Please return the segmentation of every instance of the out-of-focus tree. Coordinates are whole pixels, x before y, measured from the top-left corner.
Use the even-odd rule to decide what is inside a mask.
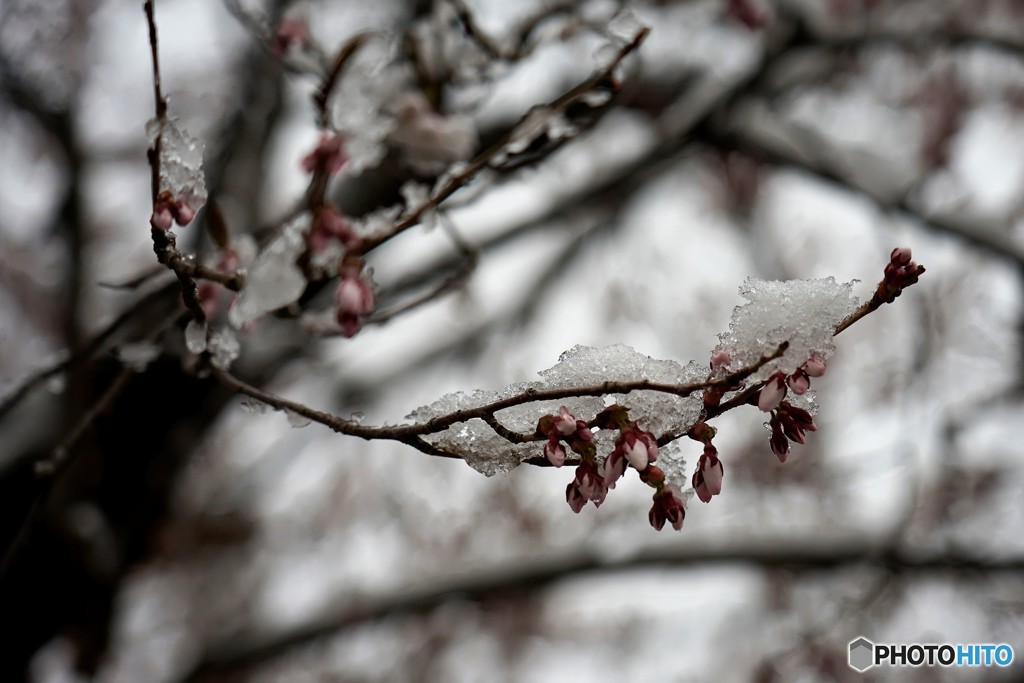
[[[7,381],[0,403],[0,610],[8,633],[0,654],[3,681],[426,680],[852,680],[845,648],[858,634],[886,642],[1003,642],[1024,648],[1021,348],[1024,181],[1024,5],[1014,0],[800,0],[315,2],[159,0],[9,0],[0,7],[0,372]],[[956,672],[973,679],[1014,675],[1018,665]],[[916,669],[923,681],[951,672]]]

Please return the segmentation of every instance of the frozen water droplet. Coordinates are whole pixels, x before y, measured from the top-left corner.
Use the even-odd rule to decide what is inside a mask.
[[[207,349],[211,355],[211,363],[217,368],[223,370],[229,369],[231,364],[240,354],[240,344],[234,333],[227,328],[223,328],[210,335],[207,345]]]
[[[204,322],[201,323],[195,320],[191,320],[186,327],[185,332],[185,340],[186,346],[191,353],[195,354],[199,354],[206,350],[207,344],[207,324]]]
[[[633,9],[626,9],[615,16],[608,24],[608,33],[623,44],[627,44],[633,41],[640,32],[649,28],[637,15]]]
[[[203,162],[203,145],[179,125],[177,119],[165,116],[159,119],[153,119],[146,123],[147,136],[151,145],[160,137],[160,189],[169,191],[176,201],[184,201],[195,212],[206,203],[207,195]]]
[[[249,414],[265,414],[267,407],[267,405],[255,399],[247,397],[241,401],[240,405],[243,411]]]
[[[296,264],[296,260],[305,247],[303,227],[309,218],[292,223],[265,248],[248,270],[245,283],[228,315],[230,323],[235,327],[239,328],[269,312],[293,303],[302,295],[307,283],[306,278]]]
[[[285,411],[289,425],[293,428],[302,428],[307,426],[311,423],[311,419],[297,412],[287,409]]]
[[[353,412],[350,417],[350,421],[356,424],[361,424],[365,417],[364,413],[360,412]]]

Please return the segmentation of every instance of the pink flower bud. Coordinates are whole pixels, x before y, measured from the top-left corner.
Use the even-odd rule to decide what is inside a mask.
[[[585,505],[588,500],[582,494],[575,481],[567,485],[566,494],[566,498],[569,505],[573,512],[578,514]]]
[[[910,248],[904,247],[899,247],[892,250],[890,257],[890,261],[895,264],[900,266],[904,266],[910,263],[912,259],[912,253]]]
[[[577,419],[569,412],[567,408],[563,406],[559,410],[558,414],[554,418],[553,427],[558,434],[562,436],[569,436],[577,431]]]
[[[302,168],[307,172],[314,172],[322,170],[329,174],[338,173],[347,161],[347,157],[344,151],[342,138],[337,135],[324,134],[315,149],[302,159]]]
[[[190,205],[180,199],[174,203],[172,209],[175,221],[181,226],[185,226],[192,222],[195,216],[196,212]]]
[[[758,401],[758,408],[763,412],[770,412],[780,404],[786,393],[786,389],[782,381],[782,375],[775,375],[768,380],[761,390]]]
[[[334,300],[336,311],[336,317],[344,335],[350,338],[356,334],[361,328],[364,317],[372,313],[375,307],[375,297],[372,285],[366,277],[360,273],[359,266],[343,265],[341,271],[341,276],[334,295]]]
[[[623,450],[625,457],[634,468],[640,471],[644,470],[648,464],[648,455],[646,446],[638,440],[633,440],[632,444],[627,443]]]
[[[158,203],[151,216],[150,221],[152,227],[159,230],[166,231],[172,227],[173,221],[173,214],[170,206],[163,203]]]
[[[599,473],[596,461],[589,458],[584,458],[576,470],[574,483],[583,497],[599,507],[606,497],[608,488],[604,482],[604,477]]]
[[[544,455],[551,464],[557,468],[563,466],[567,455],[565,449],[557,440],[549,439],[544,448]]]
[[[710,502],[712,495],[699,469],[698,471],[693,474],[692,483],[695,493],[700,501],[706,503]]]
[[[713,496],[721,493],[724,474],[724,466],[716,454],[708,454],[707,451],[700,461],[700,472],[709,492]]]
[[[787,384],[790,390],[792,390],[794,394],[801,395],[805,394],[810,389],[810,383],[807,375],[802,370],[798,370],[787,378]]]
[[[622,477],[626,468],[626,460],[621,450],[617,448],[608,455],[605,460],[604,467],[604,480],[606,487],[610,489],[614,487],[618,479]]]
[[[309,29],[305,22],[294,18],[283,18],[275,31],[272,43],[272,51],[279,56],[284,56],[292,46],[304,47],[308,43],[310,38]]]
[[[654,495],[654,502],[649,514],[649,521],[652,527],[660,531],[667,520],[677,531],[682,528],[685,516],[685,509],[681,500],[675,493],[671,487],[667,486]]]
[[[803,364],[802,368],[805,374],[809,377],[820,377],[824,375],[826,370],[826,364],[824,359],[818,354],[814,354]]]
[[[778,420],[773,419],[771,423],[772,431],[770,441],[770,446],[773,453],[781,463],[785,463],[788,456],[789,448],[789,442],[782,430],[781,425]]]
[[[730,363],[731,358],[728,352],[721,348],[717,348],[711,353],[710,365],[711,369],[718,369],[726,366]]]

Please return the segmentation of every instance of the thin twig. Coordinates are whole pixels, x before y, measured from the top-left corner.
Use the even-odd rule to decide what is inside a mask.
[[[515,136],[519,126],[532,114],[528,113],[493,145],[467,164],[465,168],[454,174],[421,205],[407,213],[405,217],[384,233],[366,238],[362,243],[361,248],[362,253],[367,253],[407,230],[418,225],[426,212],[434,210],[449,197],[472,180],[486,168],[490,166],[492,161],[502,153]],[[630,42],[622,46],[614,58],[603,68],[586,80],[567,91],[544,107],[551,116],[561,114],[568,106],[587,93],[603,85],[624,59],[640,47],[649,33],[649,29],[645,28],[640,30]]]
[[[72,451],[77,442],[103,412],[107,410],[124,389],[134,372],[126,367],[117,376],[111,384],[96,401],[82,416],[48,458],[37,462],[35,466],[35,472],[38,477],[55,477],[70,463]]]

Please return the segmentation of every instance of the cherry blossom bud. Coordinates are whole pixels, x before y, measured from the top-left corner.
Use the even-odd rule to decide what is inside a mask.
[[[172,212],[176,223],[181,226],[185,226],[192,222],[195,216],[196,212],[190,205],[181,200],[174,202]]]
[[[566,494],[566,499],[571,509],[578,514],[586,504],[587,500],[582,494],[575,481],[567,485]]]
[[[626,458],[634,468],[641,471],[647,467],[648,461],[647,449],[645,444],[635,439],[631,445],[627,443],[623,449]]]
[[[801,395],[805,394],[810,387],[810,382],[807,374],[800,370],[787,377],[787,384],[790,390],[792,390],[794,394]]]
[[[287,53],[292,46],[302,47],[308,44],[310,37],[309,28],[305,22],[294,18],[284,18],[278,25],[275,31],[271,48],[275,55],[282,56]]]
[[[710,447],[712,451],[705,450],[705,454],[701,458],[699,465],[702,476],[707,488],[711,495],[717,495],[721,493],[724,474],[724,467],[717,455],[717,449]]]
[[[656,461],[658,454],[657,442],[653,434],[640,430],[635,426],[620,430],[620,435],[616,442],[615,451],[621,453],[636,470],[643,471],[651,463]]]
[[[621,450],[617,448],[608,455],[605,460],[604,467],[604,479],[605,485],[609,488],[613,488],[618,479],[622,477],[626,468],[626,460]]]
[[[910,248],[904,247],[897,247],[891,252],[890,261],[897,265],[904,266],[910,263],[912,259],[912,253]]]
[[[763,412],[770,412],[780,404],[786,393],[785,385],[783,384],[781,375],[775,375],[769,379],[760,391],[758,402],[758,408]]]
[[[173,221],[173,215],[171,206],[165,203],[158,203],[154,209],[150,219],[151,226],[156,229],[166,231],[172,227]]]
[[[793,420],[796,425],[801,429],[805,431],[816,431],[816,426],[810,413],[804,409],[793,406],[787,403],[784,407],[786,415],[789,419]]]
[[[812,354],[812,356],[803,364],[802,369],[808,377],[820,377],[824,375],[826,370],[826,364],[824,359],[818,354]]]
[[[706,503],[710,502],[712,495],[699,469],[698,471],[693,474],[692,483],[695,493],[700,501]]]
[[[677,531],[682,528],[685,516],[685,509],[681,499],[671,487],[667,486],[654,494],[654,502],[649,513],[649,521],[652,527],[660,531],[667,520]]]
[[[788,456],[789,448],[789,442],[782,431],[781,426],[777,420],[772,420],[772,432],[770,440],[770,446],[773,453],[781,463],[785,463]]]
[[[574,484],[584,499],[589,500],[599,507],[606,497],[608,488],[604,482],[604,477],[599,473],[596,461],[590,458],[584,458],[576,470]]]
[[[375,297],[372,285],[369,281],[360,271],[360,265],[342,265],[339,282],[335,291],[334,300],[336,311],[336,318],[345,336],[351,338],[361,329],[363,319],[375,309]]]
[[[557,468],[563,466],[567,455],[563,446],[556,439],[549,439],[544,448],[544,455],[551,464]]]
[[[316,212],[311,229],[309,240],[311,249],[317,253],[327,248],[331,239],[337,239],[345,248],[350,248],[360,241],[351,225],[337,209],[330,205],[326,205]]]
[[[559,408],[558,415],[554,416],[553,426],[554,430],[561,436],[570,436],[578,430],[576,418],[569,412],[565,406]]]
[[[731,17],[742,23],[748,30],[755,31],[764,28],[771,20],[771,9],[763,0],[728,0],[726,12]]]
[[[344,151],[342,138],[337,135],[323,134],[316,148],[302,159],[302,168],[308,172],[314,172],[322,170],[329,174],[338,173],[347,161],[347,157]]]
[[[717,348],[711,353],[710,365],[711,369],[718,369],[726,366],[730,363],[731,358],[728,352],[721,348]]]

